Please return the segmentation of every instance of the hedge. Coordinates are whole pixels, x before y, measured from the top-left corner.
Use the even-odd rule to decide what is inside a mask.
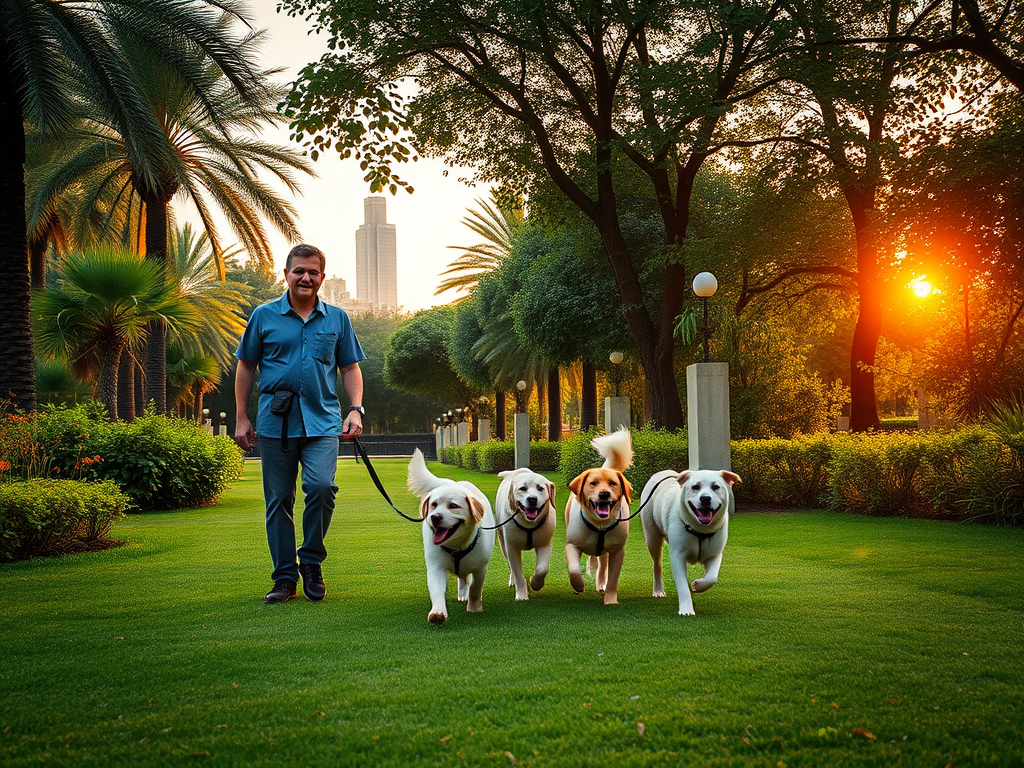
[[[0,560],[6,561],[71,551],[77,543],[93,541],[105,537],[115,522],[122,517],[131,500],[112,481],[92,482],[61,479],[34,479],[0,484]]]

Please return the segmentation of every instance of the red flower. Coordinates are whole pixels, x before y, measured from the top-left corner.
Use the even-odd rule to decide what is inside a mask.
[[[10,462],[6,461],[0,461],[0,472],[6,471],[11,468]]]

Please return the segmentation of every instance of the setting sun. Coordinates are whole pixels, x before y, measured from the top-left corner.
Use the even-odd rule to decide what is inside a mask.
[[[910,286],[914,294],[919,298],[926,298],[932,291],[932,284],[922,277],[915,280]]]

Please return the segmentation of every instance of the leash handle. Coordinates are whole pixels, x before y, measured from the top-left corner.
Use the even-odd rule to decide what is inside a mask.
[[[395,512],[405,519],[417,523],[423,523],[422,519],[408,516],[399,510],[394,504],[390,498],[372,465],[365,449],[357,437],[353,437],[351,440],[358,454],[362,459],[373,482],[383,497]]]

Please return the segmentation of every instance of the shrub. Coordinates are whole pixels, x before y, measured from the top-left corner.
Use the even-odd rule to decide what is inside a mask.
[[[530,468],[534,471],[538,472],[547,471],[557,471],[560,461],[560,442],[542,441],[538,441],[530,443]]]
[[[137,506],[143,510],[183,508],[213,503],[230,484],[240,476],[244,462],[243,453],[229,437],[212,437],[198,424],[157,415],[144,415],[130,424],[120,422],[109,425],[87,442],[88,452],[102,456],[102,462],[95,470],[97,476],[115,481],[130,495]]]
[[[633,463],[625,474],[633,489],[633,498],[638,499],[645,484],[654,473],[667,469],[679,471],[685,470],[689,465],[687,433],[681,431],[676,433],[644,427],[632,431],[632,443],[634,452]]]
[[[0,485],[0,560],[11,560],[69,551],[78,542],[95,540],[106,536],[113,524],[122,517],[131,500],[111,481],[95,483],[61,479],[34,479]]]
[[[492,474],[513,469],[514,465],[514,441],[497,441],[493,440],[482,444],[478,452],[479,471]]]
[[[462,467],[471,470],[479,470],[479,454],[483,443],[477,442],[471,442],[462,447],[460,458]]]
[[[561,449],[558,470],[562,478],[563,485],[567,487],[572,480],[586,469],[600,465],[603,461],[599,454],[591,447],[590,442],[598,433],[597,428],[592,428],[560,441]]]
[[[452,445],[443,448],[440,460],[442,463],[456,466],[460,466],[461,447]]]
[[[833,441],[838,440],[824,433],[790,440],[777,439],[733,441],[731,448],[732,469],[743,481],[735,488],[737,500],[744,501],[807,507],[827,507],[827,492]]]
[[[917,417],[893,417],[889,418],[884,418],[880,419],[880,431],[905,431],[918,429],[918,421]]]

